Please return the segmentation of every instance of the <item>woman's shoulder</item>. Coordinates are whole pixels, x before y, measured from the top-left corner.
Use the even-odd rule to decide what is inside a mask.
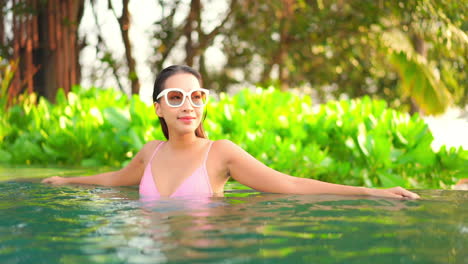
[[[140,151],[145,156],[149,155],[153,153],[157,147],[159,145],[165,141],[157,140],[152,140],[150,141],[149,141],[142,147]]]
[[[213,143],[212,148],[216,151],[214,152],[219,152],[223,154],[229,154],[236,150],[240,149],[240,147],[236,144],[230,140],[226,139],[222,139],[220,140],[214,140]]]
[[[230,140],[226,139],[221,139],[219,140],[212,140],[214,146],[218,147],[222,147],[222,148],[226,147],[230,147],[235,146],[237,145]]]
[[[212,147],[213,149],[214,154],[213,155],[217,157],[217,159],[221,160],[225,162],[229,163],[236,160],[240,160],[246,157],[246,155],[249,155],[243,148],[230,140],[226,139],[221,139],[223,140],[215,140]]]
[[[165,141],[159,140],[153,140],[146,142],[146,143],[142,148],[142,149],[145,148],[154,148],[156,147],[163,142]]]

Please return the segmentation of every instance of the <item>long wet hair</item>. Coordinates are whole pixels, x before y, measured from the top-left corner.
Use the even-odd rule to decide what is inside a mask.
[[[173,65],[164,69],[160,72],[156,78],[154,85],[153,92],[153,102],[159,102],[157,97],[165,88],[165,83],[168,78],[174,75],[183,73],[184,74],[190,74],[197,78],[201,87],[203,87],[203,81],[200,73],[192,68],[188,66],[180,65]],[[205,109],[202,121],[195,131],[195,136],[202,138],[207,138],[206,134],[203,127],[203,122],[207,115],[206,107]],[[165,138],[169,140],[169,133],[167,125],[163,117],[159,117],[160,124]],[[161,100],[162,98],[158,99]]]

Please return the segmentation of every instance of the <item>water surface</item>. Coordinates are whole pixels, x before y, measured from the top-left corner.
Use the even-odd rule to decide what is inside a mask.
[[[228,184],[224,197],[208,198],[161,199],[154,201],[140,201],[136,187],[51,186],[38,183],[41,178],[53,175],[88,175],[90,171],[79,169],[72,170],[54,169],[24,169],[2,168],[0,172],[0,263],[468,263],[467,247],[468,243],[468,192],[443,190],[414,190],[422,196],[422,200],[398,200],[351,196],[315,195],[286,195],[262,193],[243,188],[236,184]]]

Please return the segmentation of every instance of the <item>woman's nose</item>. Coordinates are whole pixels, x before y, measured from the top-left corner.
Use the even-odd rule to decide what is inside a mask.
[[[190,101],[190,99],[188,95],[187,95],[185,99],[186,99],[181,107],[184,109],[182,110],[193,110],[193,107]]]

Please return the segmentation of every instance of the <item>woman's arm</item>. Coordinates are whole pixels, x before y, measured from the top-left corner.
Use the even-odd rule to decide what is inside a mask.
[[[68,177],[70,178],[56,176],[44,179],[41,183],[48,183],[57,185],[70,184],[86,184],[110,186],[127,186],[139,184],[145,169],[145,157],[149,157],[153,149],[160,143],[157,141],[153,141],[146,144],[135,156],[127,166],[117,171],[108,172],[90,176],[76,177]]]
[[[367,195],[398,198],[420,198],[417,194],[411,192],[399,187],[387,189],[375,189],[342,185],[329,183],[316,180],[290,176],[274,170],[263,164],[239,147],[230,141],[226,140],[220,140],[218,144],[224,154],[226,152],[225,160],[230,174],[234,179],[243,184],[260,191],[276,193],[305,194],[329,194],[352,195]]]

